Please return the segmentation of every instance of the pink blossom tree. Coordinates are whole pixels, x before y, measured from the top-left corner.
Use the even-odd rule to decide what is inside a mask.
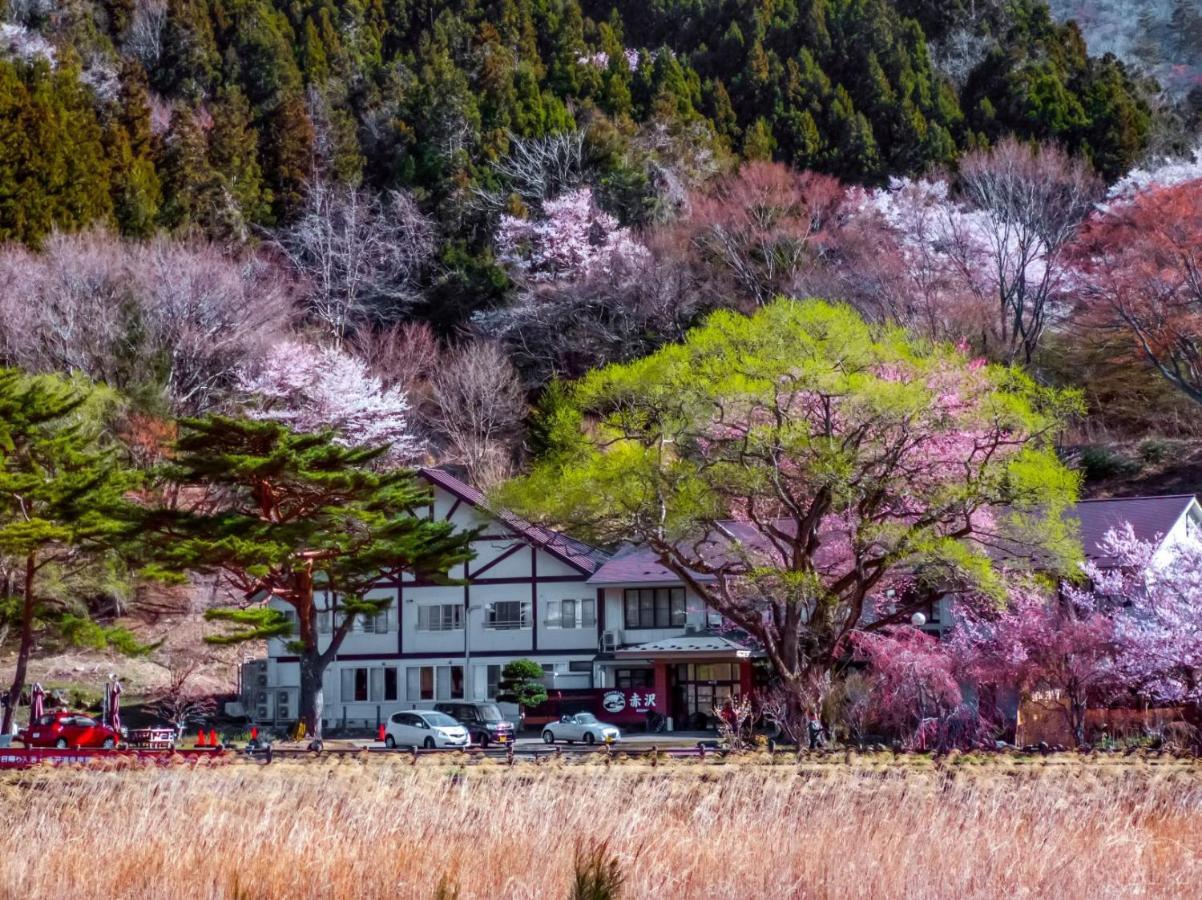
[[[1054,694],[1079,745],[1085,743],[1085,714],[1090,705],[1108,701],[1121,691],[1123,682],[1120,660],[1122,645],[1114,617],[1094,604],[1091,596],[1074,593],[1054,597],[1025,584],[1014,589],[1005,608],[999,609],[987,603],[969,601],[958,604],[955,613],[957,625],[950,639],[951,652],[958,658],[962,672],[977,684],[1006,687],[1027,695],[1043,692]]]
[[[282,422],[297,431],[306,432],[333,429],[339,433],[341,441],[350,446],[376,446],[387,444],[390,449],[383,459],[394,464],[410,463],[419,456],[421,447],[412,425],[408,400],[402,389],[385,387],[360,359],[337,349],[309,344],[296,340],[284,340],[274,346],[256,368],[244,370],[239,386],[251,399],[250,416],[257,418]]]
[[[963,699],[956,675],[954,658],[936,638],[912,627],[903,625],[889,628],[878,633],[856,632],[849,639],[854,659],[867,663],[870,689],[868,715],[871,720],[903,735],[903,743],[913,746],[929,737],[930,725],[938,725],[961,708]]]

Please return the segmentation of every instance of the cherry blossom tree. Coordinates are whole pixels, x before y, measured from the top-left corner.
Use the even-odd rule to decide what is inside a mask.
[[[35,372],[80,371],[125,393],[144,396],[161,391],[174,414],[197,415],[222,404],[237,381],[238,372],[266,353],[271,344],[288,331],[294,318],[291,282],[279,268],[258,255],[232,253],[214,244],[158,238],[147,242],[126,241],[102,229],[76,234],[51,236],[40,254],[13,246],[0,248],[0,352],[7,362]]]
[[[385,388],[378,377],[372,374],[363,361],[335,348],[318,346],[295,340],[284,340],[274,346],[259,365],[242,373],[239,386],[252,400],[250,415],[255,418],[280,422],[301,433],[332,429],[339,433],[339,440],[348,446],[365,447],[389,445],[385,460],[393,464],[412,462],[420,455],[421,447],[412,426],[409,402],[404,392],[397,388]]]
[[[853,658],[867,664],[870,689],[867,715],[870,720],[903,735],[903,742],[910,745],[927,737],[928,723],[943,721],[960,708],[963,700],[953,658],[936,638],[910,626],[900,624],[876,633],[858,631],[849,638]]]
[[[614,268],[625,261],[643,256],[647,252],[629,230],[619,226],[617,220],[596,205],[590,187],[581,187],[542,203],[542,216],[531,219],[502,214],[497,235],[498,257],[516,277],[530,284],[580,280]]]
[[[828,265],[823,274],[830,285],[826,292],[843,297],[876,320],[892,320],[933,339],[978,341],[994,329],[993,306],[984,299],[989,294],[988,265],[962,265],[963,254],[952,250],[974,231],[962,220],[966,213],[951,199],[949,183],[941,179],[893,179],[888,187],[874,190],[850,189],[829,242]],[[983,243],[978,241],[971,255],[983,256]]]
[[[1054,693],[1078,744],[1085,743],[1085,715],[1090,705],[1109,701],[1122,691],[1123,679],[1119,658],[1123,649],[1115,618],[1094,604],[1091,596],[1072,592],[1053,597],[1030,585],[1017,585],[1002,609],[988,603],[967,601],[955,605],[956,625],[949,642],[953,653],[958,658],[963,672],[977,684],[1006,687],[1027,695],[1046,692]]]
[[[1179,541],[1162,552],[1157,541],[1140,541],[1129,523],[1108,532],[1101,543],[1102,554],[1114,560],[1114,565],[1103,568],[1092,562],[1083,567],[1090,587],[1073,592],[1077,603],[1114,610],[1119,650],[1118,666],[1126,683],[1150,701],[1202,707],[1202,544],[1192,537]]]
[[[1031,360],[1047,327],[1061,315],[1073,271],[1070,247],[1100,190],[1097,180],[1080,164],[1053,147],[1033,149],[1015,141],[1004,141],[991,150],[968,154],[961,163],[958,197],[947,180],[893,181],[888,189],[853,194],[847,207],[853,219],[873,221],[890,239],[873,250],[871,232],[854,264],[868,263],[867,272],[882,272],[881,281],[894,287],[887,312],[938,337],[972,335],[982,340],[989,357],[1008,362]]]
[[[967,231],[954,247],[973,252],[961,260],[967,268],[987,261],[998,325],[998,356],[1008,362],[1019,360],[1029,364],[1051,318],[1068,269],[1069,246],[1101,190],[1101,183],[1084,164],[1053,145],[1033,147],[1009,137],[989,150],[967,154],[959,164],[960,187],[974,214],[961,220]]]

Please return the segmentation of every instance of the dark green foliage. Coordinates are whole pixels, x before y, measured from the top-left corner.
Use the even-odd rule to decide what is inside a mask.
[[[11,629],[18,637],[18,651],[3,728],[6,732],[25,681],[27,661],[36,640],[100,648],[110,646],[129,654],[147,651],[124,628],[102,625],[94,619],[89,602],[99,594],[115,589],[121,577],[114,550],[129,542],[124,494],[137,485],[137,476],[104,447],[98,422],[105,397],[86,385],[75,385],[57,376],[29,376],[12,369],[0,370],[0,551],[18,576],[0,583],[0,628]]]
[[[529,659],[516,659],[505,665],[502,670],[497,697],[501,701],[514,703],[524,708],[535,706],[545,701],[548,695],[542,680],[544,673],[541,664]]]
[[[572,900],[618,900],[621,896],[625,878],[620,862],[609,846],[608,841],[598,841],[593,843],[579,844],[576,848],[574,862],[574,877],[570,896]]]
[[[63,60],[53,69],[43,60],[30,65],[0,60],[0,241],[14,240],[38,245],[54,228],[73,229],[110,218],[113,208],[111,193],[111,161],[105,151],[102,130],[90,95],[79,81],[77,67]]]
[[[180,488],[183,496],[215,496],[221,500],[189,509],[167,506],[145,510],[138,523],[151,561],[145,572],[160,577],[178,577],[185,573],[221,573],[244,593],[251,608],[210,611],[209,618],[230,623],[231,631],[213,641],[226,644],[281,636],[301,659],[301,712],[312,735],[320,736],[322,674],[358,617],[378,614],[395,600],[395,592],[371,593],[378,581],[406,571],[431,580],[445,580],[449,568],[471,558],[470,541],[476,532],[457,532],[451,523],[425,517],[428,492],[411,470],[377,471],[372,465],[386,449],[350,449],[339,444],[334,433],[298,434],[278,423],[213,417],[183,421],[173,461],[159,473],[164,482]],[[317,596],[329,590],[337,596],[328,642],[319,641],[318,617],[326,602]],[[269,598],[290,607],[290,616],[263,603]]]

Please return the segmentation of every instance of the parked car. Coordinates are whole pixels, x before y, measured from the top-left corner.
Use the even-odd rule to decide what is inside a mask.
[[[485,748],[491,743],[508,744],[513,742],[515,735],[514,726],[504,718],[497,704],[489,702],[446,702],[436,704],[434,709],[453,718],[467,729],[471,741]]]
[[[20,731],[17,736],[27,747],[84,748],[115,749],[121,740],[121,733],[89,716],[60,710],[40,717],[29,727]]]
[[[386,724],[385,745],[390,748],[401,746],[432,748],[461,748],[469,745],[469,736],[466,728],[444,713],[430,710],[414,710],[392,714]]]
[[[548,744],[560,740],[572,743],[579,741],[589,745],[599,742],[612,743],[620,740],[620,731],[616,726],[601,722],[591,713],[583,712],[562,716],[558,722],[547,724],[542,732],[543,740]]]

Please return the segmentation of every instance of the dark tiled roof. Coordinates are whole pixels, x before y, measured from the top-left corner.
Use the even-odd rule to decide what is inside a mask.
[[[1074,508],[1071,515],[1079,522],[1080,536],[1085,556],[1103,567],[1115,561],[1103,553],[1102,543],[1108,531],[1119,528],[1129,521],[1138,540],[1147,542],[1162,538],[1173,528],[1195,499],[1191,494],[1150,497],[1119,498],[1080,501]]]
[[[607,553],[559,532],[532,524],[509,512],[490,509],[483,493],[442,469],[422,468],[418,471],[429,482],[443,489],[465,502],[496,518],[532,543],[586,575],[592,575],[608,557]]]
[[[620,550],[612,557],[601,565],[589,580],[590,584],[601,586],[607,585],[634,584],[654,585],[659,584],[677,584],[681,579],[658,562],[655,552],[645,547],[638,547],[631,545]]]

